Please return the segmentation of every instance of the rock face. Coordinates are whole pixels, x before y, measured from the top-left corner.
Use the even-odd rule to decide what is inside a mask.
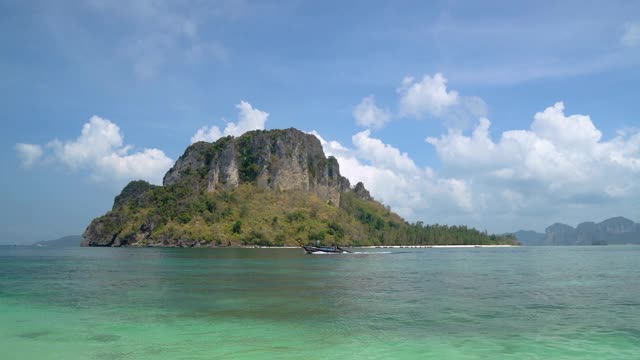
[[[615,234],[624,234],[634,232],[638,230],[638,224],[636,224],[632,221],[623,217],[615,217],[606,220],[598,224],[598,230],[606,233]]]
[[[355,187],[354,191],[359,198],[363,200],[373,200],[369,192],[364,186],[363,182],[358,182]]]
[[[170,185],[178,181],[183,175],[193,171],[206,173],[206,189],[210,192],[220,189],[231,190],[243,183],[255,183],[259,188],[278,191],[299,190],[313,192],[325,201],[340,204],[340,194],[350,189],[350,182],[340,174],[339,165],[334,157],[326,158],[319,140],[314,136],[291,128],[286,130],[256,131],[248,132],[237,138],[228,137],[221,139],[214,143],[199,142],[191,145],[166,174],[163,181],[164,186]]]
[[[544,234],[520,231],[515,233],[516,237],[525,245],[593,245],[616,244],[640,244],[640,225],[630,220],[623,217],[615,217],[603,221],[599,223],[591,222],[584,222],[580,224],[575,228],[565,224],[557,223],[547,227]]]
[[[576,229],[568,225],[559,223],[556,223],[546,228],[545,233],[545,244],[552,245],[569,245],[576,241],[575,240],[577,234]]]

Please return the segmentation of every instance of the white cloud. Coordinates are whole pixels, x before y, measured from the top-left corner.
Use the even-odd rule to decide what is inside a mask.
[[[196,134],[191,138],[191,142],[204,141],[212,142],[224,136],[238,136],[248,131],[255,130],[263,130],[269,115],[268,113],[252,107],[248,102],[242,101],[236,106],[239,110],[238,119],[237,123],[228,122],[223,132],[216,126],[209,127],[205,126],[197,130]]]
[[[24,167],[28,168],[32,166],[41,158],[43,154],[43,150],[41,146],[32,144],[18,143],[15,147],[21,160]]]
[[[447,88],[447,80],[442,73],[437,73],[433,76],[425,75],[420,82],[411,77],[405,77],[400,87],[396,89],[399,99],[399,104],[396,116],[405,117],[423,118],[428,115],[443,120],[447,127],[459,129],[468,129],[474,119],[487,116],[487,105],[481,98],[474,96],[460,96],[458,92]],[[370,95],[362,99],[360,103],[354,107],[352,114],[357,124],[372,129],[382,128],[393,116],[390,110],[381,108],[376,105],[374,96]]]
[[[197,130],[195,134],[191,138],[191,143],[194,143],[200,141],[214,142],[215,141],[223,136],[221,131],[217,126],[213,126],[209,127],[205,126]]]
[[[431,214],[443,213],[443,209],[460,214],[467,213],[473,209],[473,201],[470,187],[464,180],[453,178],[443,178],[436,175],[432,169],[418,167],[409,155],[392,146],[369,136],[371,131],[367,130],[356,134],[352,138],[354,148],[348,148],[336,141],[328,141],[323,138],[315,131],[310,132],[320,140],[326,155],[335,156],[339,163],[342,175],[348,178],[352,183],[363,182],[375,198],[388,205],[395,211],[409,220],[426,220],[430,218],[434,218]]]
[[[536,114],[529,130],[515,130],[505,131],[496,143],[489,134],[490,122],[485,118],[481,119],[473,132],[467,136],[457,129],[437,138],[431,136],[425,140],[434,146],[447,174],[465,179],[473,185],[474,204],[486,204],[475,211],[490,211],[493,206],[512,210],[515,214],[546,209],[550,213],[597,203],[609,212],[608,216],[620,215],[621,211],[627,210],[622,203],[640,196],[640,185],[636,180],[640,174],[640,132],[622,133],[608,141],[602,141],[602,134],[587,115],[564,115],[564,103],[560,102]],[[590,218],[581,213],[582,221]]]
[[[413,116],[417,118],[421,118],[427,115],[440,116],[450,107],[458,103],[458,92],[451,90],[447,91],[447,80],[440,72],[431,77],[426,74],[421,81],[417,81],[412,77],[405,77],[397,91],[400,96],[399,113],[403,116]]]
[[[594,125],[590,118],[584,115],[575,115],[565,116],[563,103],[556,104],[536,114],[530,130],[513,130],[504,132],[499,142],[495,143],[489,136],[490,121],[484,117],[469,137],[459,131],[453,130],[439,138],[427,137],[427,142],[433,145],[444,165],[458,172],[468,170],[492,171],[494,176],[502,178],[515,178],[539,180],[554,185],[579,181],[589,182],[594,171],[598,172],[598,167],[612,164],[615,157],[622,163],[630,163],[629,151],[617,157],[612,156],[631,144],[626,140],[619,137],[609,142],[601,142],[601,133]]]
[[[631,23],[626,26],[623,34],[621,38],[621,42],[624,46],[629,47],[633,47],[640,46],[640,21],[635,23]]]
[[[68,167],[72,169],[76,169],[104,156],[112,153],[116,149],[122,148],[123,142],[123,137],[118,126],[109,120],[94,115],[88,122],[84,124],[80,136],[74,141],[62,142],[56,139],[49,143],[47,147],[53,151],[56,158]]]
[[[111,178],[131,180],[136,179],[144,179],[153,183],[158,184],[162,184],[162,178],[169,168],[173,165],[173,160],[169,159],[160,149],[145,149],[141,152],[122,155],[115,152],[99,157],[96,162],[94,176],[98,179],[106,179]]]
[[[373,95],[363,98],[361,102],[353,108],[353,116],[355,119],[357,124],[365,127],[376,128],[382,128],[391,118],[391,114],[389,110],[379,108],[375,103],[375,99]]]
[[[564,103],[558,102],[553,106],[546,109],[542,112],[535,114],[534,121],[531,127],[533,132],[541,137],[549,140],[557,146],[573,149],[580,148],[585,150],[591,148],[600,141],[602,134],[594,125],[589,116],[583,115],[573,115],[566,117],[564,114]]]
[[[370,137],[371,131],[367,130],[355,134],[352,138],[352,141],[356,148],[357,156],[368,161],[375,166],[407,173],[416,173],[418,169],[413,160],[409,157],[407,153],[402,153],[396,148],[388,144],[384,144],[381,140]]]
[[[72,170],[88,170],[92,178],[98,181],[110,181],[123,182],[131,180],[141,179],[160,184],[165,173],[174,162],[159,149],[144,149],[140,152],[131,153],[132,145],[124,145],[124,137],[119,127],[109,120],[94,115],[88,122],[84,124],[80,135],[77,139],[63,142],[57,139],[50,142],[43,147],[39,145],[21,144],[16,145],[19,155],[24,158],[26,151],[36,154],[33,161],[44,156],[50,161],[61,164]]]

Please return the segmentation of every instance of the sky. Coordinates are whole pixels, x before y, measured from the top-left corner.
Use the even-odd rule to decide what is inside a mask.
[[[252,1],[248,0],[24,1],[0,0],[0,141],[3,170],[0,179],[0,243],[26,243],[82,233],[91,220],[111,209],[114,197],[128,181],[141,178],[159,185],[165,172],[193,141],[209,141],[255,129],[297,128],[318,136],[326,154],[335,156],[352,184],[362,180],[373,196],[410,221],[456,225],[463,224],[496,233],[528,229],[542,231],[555,221],[574,225],[621,215],[640,222],[640,2],[634,1],[393,1]]]

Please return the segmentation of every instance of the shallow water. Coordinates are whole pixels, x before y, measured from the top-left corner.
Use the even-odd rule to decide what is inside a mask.
[[[603,246],[595,247],[481,248],[453,249],[395,249],[388,253],[310,256],[297,249],[175,249],[85,248],[61,249],[0,247],[0,348],[5,359],[11,359],[327,359],[640,359],[640,246]]]

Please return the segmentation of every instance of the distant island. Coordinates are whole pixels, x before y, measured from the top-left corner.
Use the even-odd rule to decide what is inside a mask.
[[[556,223],[546,228],[545,233],[540,233],[533,231],[519,231],[514,234],[518,241],[527,246],[554,245],[597,245],[620,244],[640,244],[640,224],[632,221],[623,217],[614,217],[598,223],[592,222],[584,222],[580,224],[575,228],[569,225],[560,223]]]
[[[64,247],[79,247],[82,241],[83,241],[83,237],[79,235],[72,235],[70,236],[66,236],[53,240],[35,242],[32,246],[45,247],[53,247],[57,248]]]
[[[82,246],[145,246],[178,247],[255,246],[294,246],[317,242],[350,246],[389,245],[473,245],[518,244],[513,235],[491,235],[463,226],[425,225],[421,222],[410,224],[372,197],[362,182],[352,187],[348,179],[341,175],[338,162],[334,157],[326,157],[319,140],[315,136],[291,128],[286,130],[250,131],[238,137],[224,137],[213,143],[199,142],[190,145],[164,177],[162,186],[155,186],[143,181],[131,181],[115,199],[112,210],[91,222],[84,233]]]

